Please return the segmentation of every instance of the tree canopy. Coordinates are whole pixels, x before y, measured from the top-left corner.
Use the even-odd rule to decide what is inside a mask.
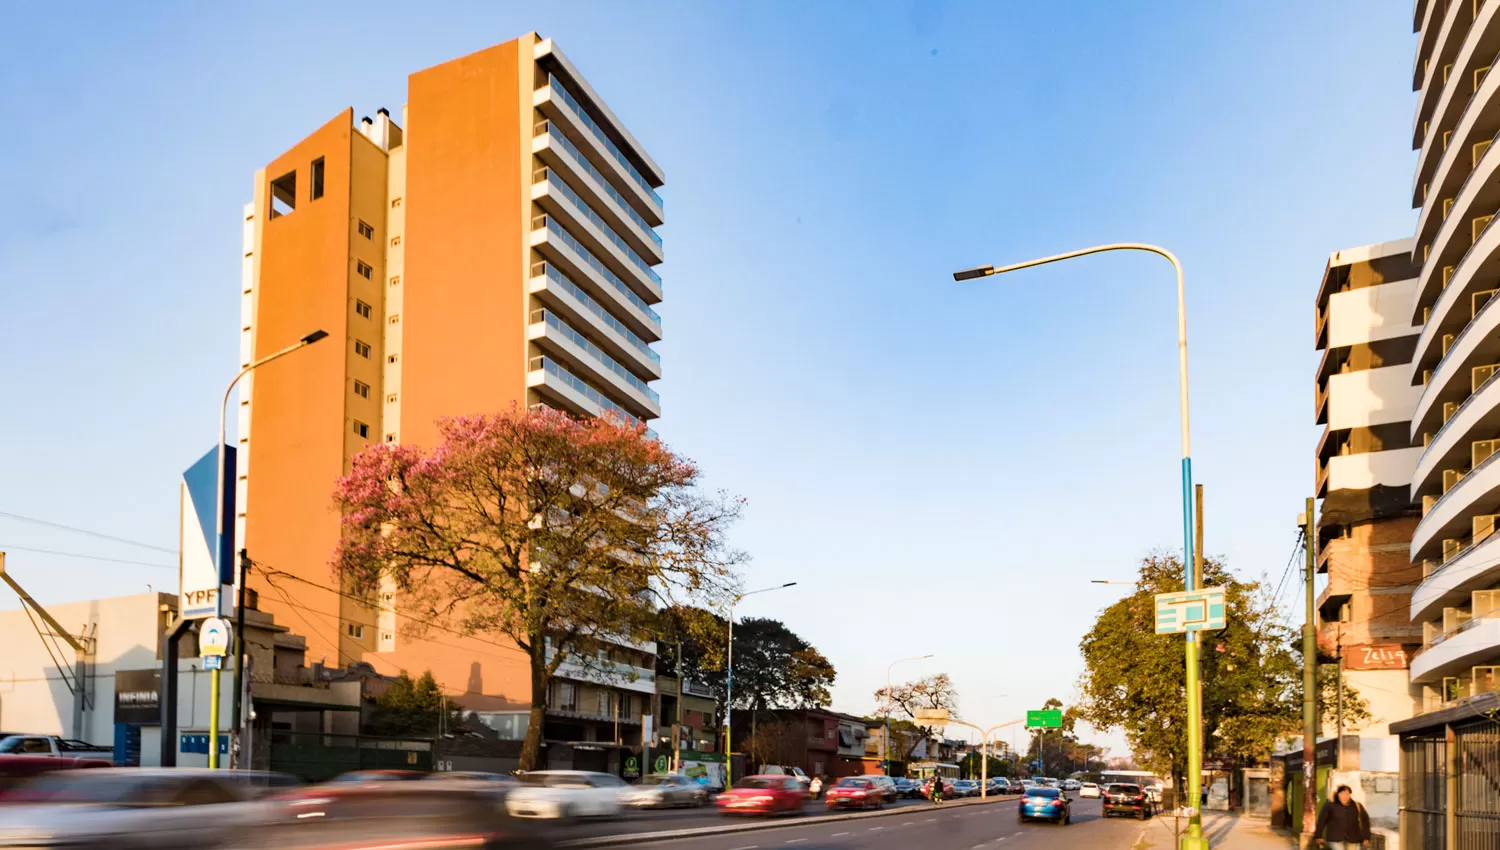
[[[733,668],[735,709],[809,708],[827,705],[830,699],[829,690],[836,678],[836,668],[814,647],[780,621],[772,618],[743,618],[735,624]],[[663,612],[664,626],[658,653],[658,673],[676,676],[678,646],[680,642],[682,677],[707,687],[722,706],[726,697],[727,621],[708,611],[677,608]]]
[[[431,672],[426,670],[415,682],[404,669],[377,698],[366,729],[371,734],[392,736],[415,735],[434,735],[445,729],[453,729],[460,723],[461,707],[457,702],[444,698]]]
[[[432,450],[387,443],[374,444],[353,457],[351,471],[338,482],[334,498],[341,515],[341,541],[331,560],[342,581],[356,594],[374,599],[385,579],[396,584],[399,609],[410,614],[405,630],[420,633],[424,622],[443,621],[468,632],[506,635],[530,657],[532,716],[520,759],[523,770],[535,767],[540,751],[548,682],[563,660],[594,664],[602,649],[621,639],[640,642],[656,639],[661,608],[689,604],[716,607],[738,588],[735,567],[744,557],[725,543],[726,528],[740,513],[741,501],[698,491],[699,469],[638,428],[602,419],[577,420],[555,410],[513,408],[506,413],[448,418],[438,423],[442,443]]]
[[[1097,729],[1122,729],[1140,763],[1180,778],[1186,771],[1186,716],[1184,636],[1154,634],[1154,594],[1184,590],[1182,561],[1172,554],[1154,554],[1142,560],[1135,592],[1105,609],[1081,644],[1085,665],[1079,715]],[[1203,734],[1205,759],[1239,763],[1267,758],[1276,739],[1299,733],[1301,720],[1301,655],[1295,629],[1281,621],[1261,584],[1237,580],[1219,559],[1204,560],[1204,586],[1224,586],[1229,616],[1225,630],[1202,633]],[[1366,702],[1345,682],[1344,713],[1355,723],[1368,718]],[[1318,699],[1329,707],[1337,697],[1332,678],[1324,675]]]
[[[874,695],[879,713],[884,716],[888,703],[892,718],[902,718],[915,721],[916,712],[925,709],[945,709],[952,713],[957,713],[958,701],[956,688],[947,673],[939,673],[890,687],[878,689]],[[920,734],[906,737],[903,759],[908,761],[922,741],[929,740],[937,733],[937,727],[914,724]],[[891,748],[894,753],[901,741],[892,734]]]

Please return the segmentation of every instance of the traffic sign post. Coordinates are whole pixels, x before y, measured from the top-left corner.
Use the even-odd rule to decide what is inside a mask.
[[[214,617],[204,620],[200,626],[198,637],[199,653],[206,669],[211,671],[210,684],[210,723],[208,747],[208,769],[219,769],[219,716],[222,658],[227,655],[233,643],[233,629],[224,618]]]
[[[1155,595],[1155,634],[1174,634],[1216,630],[1222,630],[1226,624],[1225,588],[1219,587]]]

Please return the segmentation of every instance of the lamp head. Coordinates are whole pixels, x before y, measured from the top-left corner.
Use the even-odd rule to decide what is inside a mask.
[[[994,273],[994,266],[987,265],[959,271],[953,273],[953,277],[955,281],[965,281],[985,277]]]

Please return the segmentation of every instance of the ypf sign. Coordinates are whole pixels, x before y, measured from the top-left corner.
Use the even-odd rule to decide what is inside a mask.
[[[221,477],[216,470],[218,452],[212,449],[184,473],[181,488],[180,541],[181,560],[180,587],[180,616],[190,620],[229,614],[228,600],[232,597],[233,570],[235,494],[234,490],[236,455],[234,448],[226,446],[224,452],[226,470]],[[214,514],[217,500],[215,490],[221,480],[224,484],[222,539],[218,539]],[[220,558],[216,567],[214,554],[217,547]]]

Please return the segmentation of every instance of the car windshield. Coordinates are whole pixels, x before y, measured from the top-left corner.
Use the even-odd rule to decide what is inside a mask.
[[[755,777],[746,777],[735,782],[733,787],[739,789],[769,789],[780,787],[781,781],[777,778]]]
[[[1049,788],[1038,788],[1030,788],[1025,794],[1029,797],[1037,797],[1054,798],[1059,796],[1059,792],[1055,789]]]
[[[52,803],[83,803],[124,805],[135,801],[141,797],[144,783],[136,779],[117,775],[97,776],[91,771],[76,772],[69,771],[43,775],[32,779],[24,785],[17,797],[29,802],[44,801]]]
[[[642,785],[673,785],[678,784],[678,780],[676,776],[662,775],[646,776],[642,781]]]
[[[837,783],[837,787],[854,788],[860,788],[869,787],[872,783],[868,780],[852,778],[844,778]]]
[[[1111,784],[1108,789],[1110,793],[1119,794],[1138,794],[1142,792],[1140,786],[1129,784]]]

